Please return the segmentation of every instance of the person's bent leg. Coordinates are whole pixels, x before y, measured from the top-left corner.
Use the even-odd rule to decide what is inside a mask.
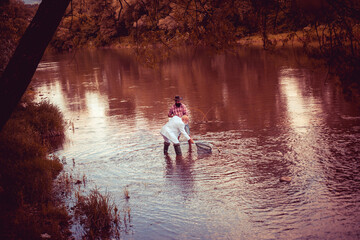
[[[164,154],[168,154],[168,150],[170,145],[170,143],[164,142]]]
[[[176,143],[178,144],[174,144],[174,146],[175,152],[177,156],[181,156],[182,154],[180,146],[180,143]]]
[[[164,136],[163,135],[164,141],[164,154],[168,154],[168,149],[170,145],[170,141]]]
[[[168,141],[173,143],[174,145],[174,150],[175,148],[176,155],[181,155],[181,152],[180,143],[176,135],[172,133],[170,134],[169,135],[169,139],[167,139]]]
[[[168,150],[170,145],[170,143],[164,142],[164,154],[168,154]]]

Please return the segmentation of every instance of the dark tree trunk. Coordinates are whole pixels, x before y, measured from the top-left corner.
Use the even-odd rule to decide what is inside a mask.
[[[10,117],[15,108],[26,90],[41,59],[47,46],[52,38],[65,12],[70,0],[43,0],[39,7],[37,12],[20,41],[18,46],[15,51],[0,79],[0,131]]]
[[[10,0],[0,0],[0,6],[4,5],[9,4]]]

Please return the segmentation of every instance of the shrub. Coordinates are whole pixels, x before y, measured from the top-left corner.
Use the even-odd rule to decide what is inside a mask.
[[[59,227],[60,222],[64,226],[68,215],[64,208],[54,202],[53,193],[53,180],[59,173],[64,168],[58,158],[48,156],[49,149],[43,140],[44,134],[55,131],[59,132],[63,135],[64,128],[62,115],[58,109],[48,102],[36,104],[28,103],[27,107],[19,106],[15,111],[0,133],[0,203],[1,207],[0,212],[0,239],[38,239],[41,230],[58,237],[53,237],[53,239],[59,238],[64,235],[68,234],[67,228]]]

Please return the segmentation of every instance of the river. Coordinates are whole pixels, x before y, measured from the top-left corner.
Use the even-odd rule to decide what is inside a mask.
[[[61,54],[45,54],[34,76],[33,85],[39,99],[47,100],[58,106],[69,123],[65,142],[55,153],[61,158],[66,159],[65,171],[77,176],[86,176],[88,189],[98,187],[101,192],[109,192],[120,210],[131,213],[130,220],[121,235],[121,239],[360,239],[360,108],[355,103],[345,100],[336,83],[315,63],[311,63],[300,51],[290,50],[273,53],[253,48],[242,49],[235,53],[212,52],[205,49],[186,48],[175,52],[168,60],[148,55],[138,56],[130,49],[87,50]],[[182,103],[189,108],[191,135],[195,141],[211,143],[214,151],[208,155],[198,153],[195,145],[190,149],[182,137],[183,158],[176,158],[172,145],[167,158],[163,153],[163,140],[159,133],[160,129],[168,120],[167,114],[175,95],[183,97]],[[290,182],[279,181],[282,176],[292,177]],[[81,232],[73,228],[74,236],[80,239]],[[124,197],[124,189],[129,191],[129,200]]]

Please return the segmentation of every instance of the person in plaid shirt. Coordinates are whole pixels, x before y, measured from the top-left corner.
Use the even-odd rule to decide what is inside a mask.
[[[181,118],[183,115],[187,115],[187,109],[185,105],[181,103],[182,98],[179,96],[175,96],[174,101],[175,99],[175,103],[170,109],[168,115],[168,117],[172,117],[176,115],[177,116]]]
[[[177,116],[181,118],[182,116],[187,115],[188,115],[187,109],[185,104],[181,103],[182,97],[178,96],[175,96],[174,100],[175,102],[175,104],[171,106],[171,107],[169,111],[168,116],[169,117]],[[190,129],[188,124],[185,125],[185,130],[188,135],[190,136]],[[191,146],[190,142],[189,145],[190,146]],[[180,135],[179,136],[180,138]]]

